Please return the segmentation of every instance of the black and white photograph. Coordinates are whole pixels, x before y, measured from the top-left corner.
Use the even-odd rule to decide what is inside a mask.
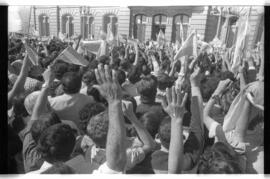
[[[265,9],[263,5],[171,5],[164,6],[144,5],[113,6],[73,5],[8,5],[8,57],[7,62],[8,84],[7,126],[8,174],[197,174],[264,174],[264,59]]]

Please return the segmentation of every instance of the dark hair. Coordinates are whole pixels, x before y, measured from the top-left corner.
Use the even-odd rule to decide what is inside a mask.
[[[151,76],[144,77],[141,81],[139,81],[137,86],[137,90],[141,97],[144,97],[150,99],[155,99],[157,91],[157,80],[155,76],[151,75]]]
[[[203,79],[202,78],[201,85],[200,90],[201,90],[203,101],[206,102],[208,101],[218,85],[219,81],[217,78],[213,77],[207,78],[207,77]]]
[[[81,78],[79,74],[74,72],[68,72],[63,75],[65,76],[63,76],[61,81],[63,86],[63,91],[68,94],[74,94],[79,92],[81,88]]]
[[[92,96],[96,102],[102,103],[103,104],[107,106],[107,100],[101,95],[100,94],[98,90],[92,86],[88,86],[87,89],[87,95]]]
[[[95,84],[97,84],[97,83],[94,70],[87,70],[89,71],[85,72],[82,78],[82,80],[87,86]]]
[[[109,65],[110,59],[108,56],[104,55],[103,55],[98,58],[98,62],[104,65],[107,65],[105,64]]]
[[[221,142],[216,142],[211,148],[207,148],[203,155],[202,155],[198,164],[198,166],[197,173],[212,174],[237,174],[242,173],[241,169],[238,163],[238,157],[235,151],[231,148],[225,144]]]
[[[23,120],[23,118],[29,115],[24,105],[24,101],[26,96],[24,95],[26,94],[20,94],[15,97],[13,101],[13,107],[14,119],[9,122],[14,130],[18,133],[25,128],[25,124]]]
[[[94,116],[104,111],[107,108],[101,103],[90,103],[86,105],[85,105],[81,111],[79,113],[80,119],[79,117],[80,121],[80,126],[78,126],[82,132],[83,131],[85,134],[87,131],[86,132],[87,128],[87,124],[88,124],[90,119]]]
[[[165,90],[166,88],[170,88],[172,87],[174,83],[173,79],[169,77],[170,76],[164,73],[162,73],[158,75],[157,78],[157,85],[160,90]]]
[[[107,135],[108,131],[109,119],[108,115],[108,111],[107,110],[91,118],[88,124],[87,128],[87,132],[89,136],[94,142],[97,146],[101,148],[105,148],[106,146]]]
[[[128,77],[129,81],[133,84],[138,83],[136,82],[140,81],[141,77],[140,79],[141,74],[141,70],[139,66],[138,65],[136,66],[131,68],[131,70],[129,74],[128,72]]]
[[[54,165],[43,172],[40,174],[75,174],[75,170],[69,166],[64,163],[60,162],[55,163]]]
[[[160,117],[156,113],[152,112],[147,112],[145,113],[141,116],[139,120],[141,121],[144,126],[153,138],[155,138],[155,137],[158,132],[161,121]]]
[[[52,69],[55,75],[55,77],[56,79],[61,80],[61,79],[63,76],[68,70],[68,64],[64,62],[60,61],[58,61],[53,65]]]
[[[126,79],[126,75],[124,71],[122,70],[116,70],[116,74],[118,81],[120,85],[120,86],[124,83]]]
[[[52,113],[43,114],[39,116],[37,120],[34,121],[30,129],[31,134],[35,142],[38,143],[38,141],[43,131],[47,129],[49,127],[55,124],[62,123],[56,114],[57,113],[52,112]]]
[[[167,149],[169,149],[170,141],[171,125],[171,121],[170,116],[169,118],[168,116],[164,118],[161,123],[159,127],[158,133],[159,135],[162,146],[163,146]]]
[[[76,139],[74,133],[72,129],[69,125],[60,123],[61,124],[56,124],[51,126],[48,128],[41,134],[37,147],[38,153],[39,151],[42,157],[42,158],[50,163],[54,163],[60,161],[64,162],[68,160],[74,148]]]

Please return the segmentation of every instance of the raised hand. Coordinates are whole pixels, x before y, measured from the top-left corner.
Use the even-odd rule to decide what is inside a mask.
[[[199,86],[200,84],[200,78],[201,80],[200,72],[200,68],[196,65],[194,68],[194,70],[192,74],[190,76],[190,82],[192,86]]]
[[[223,80],[219,82],[218,86],[215,91],[214,94],[217,95],[221,95],[227,88],[228,90],[228,88],[231,84],[233,82],[229,79],[225,79],[227,80]]]
[[[173,120],[177,120],[178,122],[182,122],[185,110],[185,104],[188,96],[187,93],[183,94],[180,93],[175,90],[175,86],[174,85],[171,89],[167,88],[166,91],[167,104],[165,99],[163,99],[162,104],[163,109],[167,112],[172,119]]]
[[[99,85],[96,85],[92,86],[95,87],[99,92],[108,102],[109,103],[116,101],[118,101],[122,99],[122,95],[121,88],[119,84],[117,78],[116,73],[113,69],[112,72],[112,76],[111,74],[108,65],[105,65],[105,71],[101,64],[99,64],[98,67],[98,69],[95,69],[95,73],[96,79]]]
[[[43,76],[45,83],[45,84],[50,85],[53,81],[55,77],[55,75],[52,70],[50,65],[45,71],[44,70]]]

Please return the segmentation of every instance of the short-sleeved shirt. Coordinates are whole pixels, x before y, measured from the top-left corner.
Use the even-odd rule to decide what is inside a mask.
[[[31,134],[30,130],[30,126],[28,123],[28,125],[23,136],[23,151],[22,155],[23,155],[24,168],[26,173],[31,171],[38,170],[42,165],[42,164],[44,161],[41,156],[39,152],[37,150],[37,146]],[[31,121],[28,122],[31,123]]]
[[[85,106],[90,103],[92,103],[95,101],[94,100],[91,96],[87,96],[83,94],[77,93],[75,94],[63,94],[63,95],[52,98],[50,96],[48,99],[52,108],[56,113],[61,120],[69,120],[74,122],[77,126],[78,128],[80,125],[80,112],[83,108]]]

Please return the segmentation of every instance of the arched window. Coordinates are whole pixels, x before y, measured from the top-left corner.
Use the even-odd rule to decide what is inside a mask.
[[[139,14],[135,16],[134,21],[134,29],[133,34],[135,39],[139,39],[141,42],[145,41],[145,37],[146,21],[146,16],[141,14]]]
[[[118,19],[116,15],[112,14],[107,14],[103,16],[103,31],[107,33],[109,29],[111,29],[114,36],[117,34],[118,26]]]
[[[42,14],[40,15],[39,16],[39,35],[42,36],[48,36],[50,35],[49,28],[49,18],[46,14]]]
[[[94,26],[93,28],[94,22],[94,17],[93,17],[90,15],[83,15],[85,16],[81,16],[81,30],[82,38],[85,39],[91,39],[92,36],[93,38],[94,32]]]
[[[152,38],[154,40],[156,40],[156,38],[160,30],[162,30],[165,35],[166,26],[167,22],[167,16],[159,14],[160,15],[157,15],[153,16],[152,31],[151,39]]]
[[[66,14],[62,16],[62,32],[63,34],[67,34],[68,37],[72,37],[70,36],[74,35],[74,29],[73,18],[70,14]]]
[[[183,14],[179,14],[179,15],[174,16],[173,21],[172,38],[172,42],[176,42],[176,40],[177,40],[182,43],[182,41],[186,40],[187,36],[188,36],[189,24],[189,16]]]

